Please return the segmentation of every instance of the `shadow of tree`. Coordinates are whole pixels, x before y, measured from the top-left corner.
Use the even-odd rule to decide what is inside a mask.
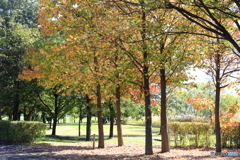
[[[85,141],[85,138],[74,136],[63,136],[53,135],[55,136],[51,135],[47,135],[44,137],[48,138],[62,140],[66,140],[75,141],[73,140],[80,141]],[[145,138],[145,135],[123,135],[123,137],[140,137]],[[98,140],[98,136],[97,135],[95,139],[96,141]],[[108,136],[105,136],[105,139],[109,139]],[[114,134],[113,138],[117,138],[116,134],[115,136]]]
[[[100,159],[103,160],[118,160],[122,159],[129,160],[137,160],[141,159],[156,160],[161,160],[166,159],[170,160],[181,159],[185,160],[192,159],[201,159],[206,160],[225,159],[229,160],[236,159],[240,159],[239,157],[227,157],[211,156],[210,153],[215,150],[214,148],[208,149],[200,149],[178,148],[171,148],[171,152],[164,153],[156,152],[156,150],[161,151],[159,147],[154,146],[155,151],[153,155],[147,155],[149,156],[144,155],[144,146],[139,146],[135,145],[119,147],[111,145],[103,149],[93,149],[91,145],[84,144],[80,143],[73,143],[66,145],[62,143],[57,143],[57,145],[38,145],[40,144],[32,145],[18,145],[4,144],[0,144],[0,155],[1,155],[0,159],[13,160],[37,160],[41,159],[46,160],[44,159],[53,160],[83,160],[81,159],[88,160]],[[224,150],[224,152],[229,151],[239,151],[239,149],[234,150]],[[184,155],[180,154],[184,152]],[[125,152],[129,150],[129,152]]]
[[[106,154],[102,148],[102,153],[101,155],[97,154],[94,154],[94,149],[93,149],[89,146],[55,146],[49,145],[45,146],[39,145],[2,145],[4,144],[0,145],[0,151],[1,159],[13,160],[17,159],[18,160],[26,160],[30,159],[32,160],[39,159],[60,160],[79,159],[77,160],[86,159],[92,159],[90,160],[99,159],[103,160],[106,159],[142,159],[140,158],[145,156],[142,154],[132,157],[128,155],[116,154]],[[90,151],[91,154],[83,153],[81,155],[81,152]],[[75,153],[69,152],[69,154],[68,155],[68,151],[77,151],[80,153]],[[62,150],[63,151],[67,154],[61,154]]]

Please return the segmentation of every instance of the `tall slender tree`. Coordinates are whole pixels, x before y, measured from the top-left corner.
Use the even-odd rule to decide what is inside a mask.
[[[239,60],[238,56],[232,53],[233,52],[231,48],[230,48],[224,43],[219,39],[217,39],[214,41],[209,40],[209,46],[208,44],[209,49],[208,52],[210,53],[206,53],[203,61],[208,71],[207,74],[209,74],[212,78],[215,88],[215,105],[214,109],[215,117],[215,123],[216,145],[216,152],[221,152],[222,145],[221,144],[221,135],[220,114],[220,101],[221,91],[223,88],[231,86],[230,77],[233,81],[238,82],[237,77],[234,76],[234,72],[235,73],[240,71]]]

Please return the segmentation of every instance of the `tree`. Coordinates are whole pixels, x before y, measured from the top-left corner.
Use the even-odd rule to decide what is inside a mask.
[[[168,96],[168,107],[169,105],[168,111],[171,116],[171,119],[183,121],[181,120],[188,120],[190,121],[195,119],[200,120],[209,120],[212,116],[214,108],[214,86],[212,86],[210,82],[208,83],[200,83],[192,84],[175,88]]]
[[[116,15],[110,17],[115,23],[119,23],[120,18],[121,20],[121,26],[115,28],[117,35],[113,33],[112,36],[115,37],[117,43],[124,52],[129,59],[135,66],[141,78],[139,85],[142,89],[143,94],[144,92],[145,110],[145,120],[146,124],[145,129],[145,155],[149,155],[153,154],[152,147],[152,125],[151,127],[152,119],[151,112],[150,108],[151,104],[149,88],[150,80],[150,74],[151,74],[149,62],[150,62],[150,54],[148,48],[148,44],[147,40],[148,36],[148,18],[147,20],[148,14],[147,3],[144,1],[130,3],[118,1],[114,1],[107,3],[113,10],[114,7],[115,11],[111,11]],[[131,12],[136,9],[139,12]],[[129,10],[125,9],[129,7]],[[130,40],[129,37],[133,37]],[[120,16],[113,17],[117,15]]]
[[[170,88],[170,87],[174,88],[176,85],[180,86],[182,82],[187,80],[187,78],[185,70],[189,67],[187,66],[192,65],[193,57],[191,57],[193,52],[192,53],[192,49],[188,46],[183,46],[183,45],[179,43],[181,38],[183,37],[179,35],[175,35],[171,36],[167,35],[161,38],[161,40],[159,40],[157,44],[159,44],[158,49],[158,53],[161,58],[159,60],[160,65],[159,70],[160,80],[159,84],[161,89],[161,128],[160,132],[162,137],[162,152],[166,152],[170,151],[170,150],[167,125],[167,87]],[[185,35],[184,34],[186,42],[190,40],[190,38]],[[185,43],[182,40],[181,43]],[[173,21],[174,23],[174,19],[173,17]]]
[[[103,118],[103,124],[110,122],[109,123],[110,127],[109,132],[109,139],[112,138],[113,138],[114,124],[116,115],[115,110],[113,99],[114,98],[110,97],[106,99],[103,104],[103,111],[104,109]]]
[[[216,41],[212,43],[214,45],[209,45],[210,49],[210,54],[206,53],[206,58],[203,60],[206,65],[207,67],[208,65],[208,72],[207,72],[212,78],[216,90],[215,95],[215,121],[216,141],[216,152],[221,152],[221,136],[220,117],[219,113],[220,109],[220,98],[221,90],[224,88],[229,86],[229,80],[228,80],[230,77],[237,78],[233,76],[234,72],[236,72],[240,71],[238,59],[238,55],[232,54],[231,49],[230,49],[223,43],[218,39]]]
[[[149,87],[152,82],[156,83],[156,75],[161,76],[162,89],[161,87],[162,113],[162,131],[166,131],[167,131],[166,112],[166,99],[164,94],[166,94],[165,87],[166,89],[166,78],[165,69],[171,70],[169,76],[174,75],[173,72],[176,72],[176,68],[183,71],[184,56],[180,56],[182,52],[174,52],[173,48],[177,46],[170,46],[180,39],[176,38],[170,34],[168,35],[168,30],[179,30],[173,24],[181,22],[177,15],[175,16],[171,15],[171,11],[156,9],[155,5],[159,6],[159,3],[146,0],[141,1],[106,1],[106,4],[113,8],[115,15],[108,17],[112,18],[109,22],[114,21],[114,27],[110,26],[109,28],[115,28],[114,32],[109,31],[116,40],[116,42],[132,63],[137,73],[138,79],[133,83],[139,86],[144,94],[145,104],[146,133],[145,154],[152,154],[151,131],[151,112],[150,108],[151,104],[150,89]],[[168,139],[165,132],[163,134],[163,141],[162,151],[164,152],[169,151]],[[174,64],[179,57],[181,57],[182,62],[175,66],[171,66],[169,65]],[[180,73],[177,81],[184,77]],[[155,74],[158,69],[161,73]],[[183,52],[187,50],[184,48]]]
[[[240,28],[239,22],[237,20],[239,17],[239,9],[240,5],[239,1],[235,0],[231,1],[215,1],[199,0],[191,2],[185,1],[177,1],[173,2],[169,1],[166,1],[166,6],[172,9],[176,10],[180,13],[187,19],[201,28],[198,32],[193,32],[190,34],[197,34],[206,36],[214,38],[218,41],[221,39],[226,40],[236,49],[231,52],[239,57],[240,48],[237,42],[239,34],[237,34]],[[215,65],[216,65],[214,77],[215,81],[216,92],[215,113],[216,118],[215,119],[216,131],[217,129],[216,136],[216,152],[221,152],[220,124],[219,123],[219,109],[220,91],[222,87],[220,81],[221,81],[220,70],[220,59],[221,55],[219,53],[216,57]]]
[[[202,29],[197,32],[187,32],[193,34],[197,34],[206,36],[218,39],[222,39],[228,41],[234,47],[236,51],[232,52],[239,57],[240,48],[238,44],[238,32],[240,28],[240,25],[237,19],[239,19],[240,2],[237,0],[217,1],[199,0],[188,2],[190,1],[174,1],[166,0],[166,7],[170,9],[174,9],[191,22],[202,28]]]
[[[46,89],[45,96],[40,95],[37,90],[36,93],[37,93],[40,100],[45,107],[45,110],[50,116],[53,120],[53,122],[52,135],[56,135],[56,126],[59,119],[63,118],[74,106],[76,97],[72,95],[73,96],[63,96],[64,90],[60,90],[61,86],[59,85],[47,90]]]
[[[222,94],[221,99],[220,107],[220,111],[225,110],[229,109],[228,108],[228,106],[232,105],[234,103],[238,103],[238,100],[237,95],[233,95],[227,92],[228,93],[223,94],[225,93]]]
[[[49,46],[49,54],[44,47],[39,50],[42,54],[45,61],[40,65],[34,61],[32,57],[32,64],[35,64],[34,72],[42,71],[44,70],[47,74],[39,74],[43,76],[38,78],[45,78],[45,87],[53,86],[60,83],[66,87],[73,86],[77,86],[78,90],[84,90],[84,94],[95,95],[96,101],[93,100],[97,105],[99,137],[99,148],[104,148],[104,138],[102,120],[102,94],[101,88],[104,83],[101,76],[104,69],[102,65],[105,61],[104,55],[105,51],[102,46],[104,41],[100,39],[100,29],[96,26],[99,21],[97,14],[102,14],[104,10],[97,3],[97,1],[81,1],[83,2],[72,1],[68,2],[64,1],[41,1],[41,7],[39,11],[40,14],[38,19],[41,26],[42,33],[46,36],[52,36],[58,34],[62,35],[64,41],[56,46]],[[53,66],[49,68],[49,63],[53,64]],[[49,78],[49,73],[54,73],[50,77]],[[31,52],[38,52],[38,50],[33,51]],[[48,58],[52,56],[52,60]],[[83,80],[80,83],[79,79]],[[54,82],[53,79],[57,79]]]
[[[64,80],[66,77],[67,73],[62,70],[51,64],[57,59],[62,59],[66,57],[62,56],[53,54],[54,52],[51,48],[59,44],[64,40],[61,36],[58,35],[50,37],[41,37],[34,43],[34,47],[28,49],[24,56],[24,60],[30,64],[28,67],[24,67],[22,72],[19,76],[20,79],[30,81],[35,79],[38,83],[40,85],[46,89],[44,93],[49,96],[47,99],[48,103],[44,101],[44,99],[37,89],[35,92],[38,96],[41,102],[45,107],[44,111],[48,113],[53,120],[52,135],[56,135],[56,127],[57,121],[63,117],[66,113],[72,109],[74,102],[75,104],[76,95],[72,95],[73,90],[71,85],[64,85]],[[46,52],[52,53],[49,55],[43,53]]]
[[[4,28],[9,28],[11,23],[15,23],[20,24],[27,28],[36,28],[38,24],[37,21],[37,9],[38,5],[37,1],[29,0],[2,0],[0,4],[1,12],[1,22]]]
[[[28,86],[27,82],[23,82],[18,79],[18,74],[20,73],[21,69],[25,64],[22,61],[22,56],[25,52],[28,47],[30,47],[35,40],[38,35],[37,29],[32,28],[37,26],[36,19],[37,18],[36,13],[37,6],[36,2],[19,0],[15,1],[11,0],[3,0],[0,4],[1,11],[0,14],[0,21],[1,25],[0,29],[1,35],[0,44],[0,48],[1,70],[2,76],[1,82],[4,82],[2,88],[4,88],[5,95],[13,95],[12,99],[13,107],[13,120],[19,120],[19,106],[23,95],[22,90],[26,90]]]
[[[144,109],[144,102],[137,103],[132,100],[128,100],[130,99],[126,100],[123,100],[122,103],[122,111],[123,121],[127,121],[128,118],[131,117],[137,120],[139,120],[143,118],[145,114]]]

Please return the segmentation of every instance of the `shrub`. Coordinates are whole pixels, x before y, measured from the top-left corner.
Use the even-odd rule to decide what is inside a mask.
[[[127,125],[128,123],[128,118],[124,118],[122,121],[123,126],[124,125]]]
[[[45,133],[46,129],[46,125],[44,123],[38,122],[34,122],[16,121],[0,121],[0,140],[1,142],[14,143],[31,143],[37,139],[38,138],[39,138],[46,134]]]
[[[228,123],[222,127],[222,147],[236,147],[240,148],[240,122],[230,122]]]
[[[199,146],[201,141],[199,140],[203,140],[204,143],[201,144],[204,145],[207,147],[211,146],[210,145],[210,134],[213,132],[209,123],[193,122],[171,122],[170,124],[169,122],[169,127],[170,135],[172,135],[175,143],[175,146],[182,145],[184,145],[184,143],[187,139],[189,141],[189,145],[193,140],[195,146]],[[180,141],[180,144],[177,142]]]
[[[153,120],[152,123],[152,127],[154,127],[159,128],[160,126],[160,121]]]

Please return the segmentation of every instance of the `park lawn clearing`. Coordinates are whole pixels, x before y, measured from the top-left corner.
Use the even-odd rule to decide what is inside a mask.
[[[66,124],[62,123],[64,124],[58,124],[56,128],[56,135],[58,136],[51,136],[51,129],[48,129],[46,133],[47,137],[38,139],[37,144],[38,142],[40,143],[49,141],[62,142],[74,142],[73,139],[75,138],[76,142],[83,142],[85,141],[86,133],[86,124],[84,123],[81,124],[81,135],[82,136],[78,137],[78,124],[76,123]],[[144,145],[145,143],[145,127],[143,126],[127,125],[122,125],[122,129],[123,137],[124,144],[137,144]],[[113,138],[109,139],[109,132],[110,127],[109,124],[105,124],[104,126],[105,142],[107,144],[109,143],[118,145],[117,144],[117,127],[118,126],[114,125],[114,134]],[[153,127],[152,129],[153,145],[160,145],[161,141],[156,141],[153,139],[160,140],[161,136],[159,134],[159,128]],[[97,124],[92,124],[91,131],[91,139],[94,139],[93,138],[94,133],[97,140],[98,138],[98,128]]]
[[[78,137],[78,124],[76,123],[59,123],[61,124],[57,124],[56,131],[56,135],[58,136],[51,136],[51,129],[48,129],[46,133],[47,137],[39,139],[38,142],[45,141],[45,142],[49,141],[60,142],[83,142],[85,141],[86,133],[86,123],[82,123],[81,126],[81,135],[82,136]],[[129,125],[122,125],[122,129],[123,137],[124,144],[134,144],[145,145],[145,126]],[[118,126],[114,125],[114,134],[113,138],[109,139],[109,132],[110,126],[109,124],[105,124],[104,126],[105,144],[111,143],[112,144],[117,144],[117,127]],[[153,145],[161,145],[161,136],[159,135],[159,131],[160,131],[159,127],[152,127],[152,133]],[[91,139],[93,139],[93,135],[95,134],[95,138],[97,141],[98,137],[98,125],[94,122],[91,127]],[[175,146],[175,142],[173,141],[173,137],[170,137],[170,146]],[[193,145],[195,144],[188,142],[190,141],[186,140],[184,144],[189,146],[189,143]],[[214,141],[215,136],[213,134],[210,139]]]

